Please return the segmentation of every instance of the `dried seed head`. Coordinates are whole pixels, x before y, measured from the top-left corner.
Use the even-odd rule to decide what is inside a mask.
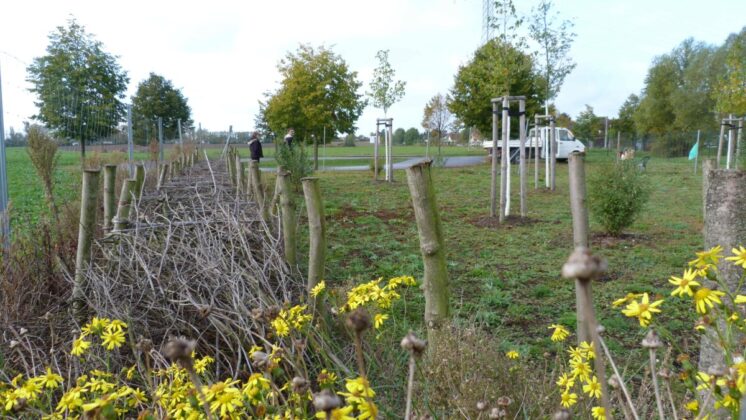
[[[11,349],[12,349],[19,345],[20,344],[19,341],[15,340],[11,340],[9,345]]]
[[[499,409],[496,407],[495,407],[491,409],[488,417],[491,419],[495,419],[499,418],[504,417],[504,410]]]
[[[562,277],[569,279],[591,280],[599,277],[606,272],[607,266],[606,260],[598,256],[591,254],[590,250],[584,247],[577,247],[570,256],[567,262],[563,265],[562,272]]]
[[[614,389],[619,389],[620,387],[620,382],[618,377],[614,374],[609,378],[607,382],[610,387]]]
[[[281,310],[279,306],[275,305],[274,305],[267,308],[263,311],[264,318],[269,322],[275,319],[279,315],[280,311]]]
[[[671,373],[669,369],[664,367],[659,370],[658,374],[661,378],[668,379],[671,377]]]
[[[211,312],[212,308],[208,305],[197,305],[197,310],[198,316],[202,319],[207,318]]]
[[[173,362],[179,363],[184,367],[192,367],[192,361],[191,355],[196,346],[196,341],[187,339],[182,336],[180,337],[172,337],[167,343],[164,348],[164,355]]]
[[[28,330],[27,329],[22,327],[23,328],[20,328],[19,332],[22,336],[27,334],[28,332]]]
[[[347,326],[356,332],[356,333],[360,333],[371,327],[371,319],[368,313],[364,308],[358,308],[349,314],[346,322]]]
[[[646,336],[642,341],[642,347],[650,349],[655,349],[661,347],[662,343],[660,339],[653,329],[650,329]]]
[[[317,412],[329,412],[335,408],[339,408],[342,404],[341,398],[327,389],[325,389],[318,393],[313,396],[313,403],[314,407]]]
[[[402,339],[400,344],[402,348],[410,352],[416,356],[419,356],[423,353],[427,346],[427,341],[417,338],[412,331],[409,331],[407,335]]]
[[[569,420],[571,419],[571,415],[568,409],[563,408],[553,414],[552,419],[553,420]]]
[[[480,412],[485,410],[487,406],[486,402],[482,401],[478,401],[476,405],[477,410],[480,411]]]
[[[260,308],[253,308],[251,311],[251,315],[252,319],[257,320],[261,319],[263,316],[264,311]]]
[[[308,382],[306,379],[297,376],[292,379],[291,383],[292,391],[298,394],[303,394],[308,388]]]
[[[152,350],[153,346],[152,340],[144,338],[145,337],[140,336],[136,345],[137,349],[141,351],[143,353],[147,354]]]
[[[497,403],[498,406],[505,407],[509,406],[512,402],[512,400],[510,397],[506,396],[502,396],[498,398]]]
[[[256,351],[249,356],[252,360],[253,366],[261,370],[262,370],[268,366],[270,362],[270,359],[268,354],[262,351]]]
[[[299,353],[303,353],[306,347],[306,339],[304,338],[297,339],[293,338],[292,341],[292,345],[295,350]]]

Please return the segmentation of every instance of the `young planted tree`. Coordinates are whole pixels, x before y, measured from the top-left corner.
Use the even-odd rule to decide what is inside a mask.
[[[441,157],[441,146],[443,136],[448,134],[448,131],[453,122],[453,118],[452,114],[448,108],[448,98],[439,93],[431,98],[424,108],[422,125],[424,129],[434,134],[437,140],[438,150],[438,156]]]
[[[28,129],[28,143],[27,152],[34,168],[43,185],[45,198],[50,212],[59,227],[59,214],[57,206],[54,199],[54,173],[57,167],[58,159],[56,142],[40,127],[32,124]]]
[[[406,82],[399,80],[394,80],[395,75],[395,71],[391,66],[388,60],[388,50],[379,50],[376,55],[379,65],[374,71],[372,79],[369,86],[370,90],[367,94],[371,99],[374,107],[382,109],[385,117],[391,106],[403,98],[405,92]]]
[[[72,18],[66,27],[61,26],[49,35],[49,44],[46,50],[46,55],[35,58],[27,70],[32,93],[36,94],[39,111],[34,117],[52,130],[57,137],[80,140],[81,154],[85,158],[85,145],[87,141],[115,131],[125,112],[125,107],[122,102],[129,80],[126,73],[117,62],[117,57],[105,51],[102,43],[98,41]]]
[[[574,69],[576,65],[569,56],[569,51],[576,35],[572,30],[574,23],[569,20],[559,20],[559,13],[553,10],[554,5],[551,0],[541,0],[537,7],[533,8],[529,24],[530,37],[538,44],[540,57],[539,62],[543,63],[543,69],[545,93],[545,114],[549,114],[549,102],[556,97],[567,75]]]

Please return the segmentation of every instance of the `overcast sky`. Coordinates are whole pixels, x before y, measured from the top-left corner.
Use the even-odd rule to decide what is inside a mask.
[[[6,132],[11,125],[17,129],[35,110],[32,96],[26,91],[25,66],[36,56],[44,55],[49,33],[73,16],[104,44],[107,51],[115,55],[130,77],[129,96],[151,71],[172,80],[189,100],[194,120],[210,130],[226,130],[229,125],[240,131],[251,130],[262,92],[278,87],[277,61],[301,43],[330,45],[359,75],[366,91],[374,67],[376,50],[387,49],[398,78],[407,82],[406,96],[389,111],[396,127],[420,127],[424,103],[437,92],[447,93],[459,66],[467,62],[481,40],[482,0],[414,0],[222,1],[176,2],[131,0],[124,2],[65,0],[29,1],[6,1],[0,11],[0,56]],[[559,110],[575,116],[589,103],[599,115],[614,116],[628,95],[641,91],[645,74],[654,56],[668,52],[687,37],[720,45],[729,33],[739,31],[746,22],[746,0],[683,1],[643,0],[554,0],[563,17],[574,19],[577,36],[571,54],[578,66],[567,79],[556,101]],[[369,106],[358,122],[358,133],[370,133],[382,112]],[[516,0],[520,13],[528,13],[537,0]]]

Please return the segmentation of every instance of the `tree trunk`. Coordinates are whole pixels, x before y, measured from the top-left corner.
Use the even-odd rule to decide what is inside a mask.
[[[145,176],[145,170],[143,164],[137,164],[135,167],[135,178],[136,182],[135,186],[136,198],[139,203],[139,201],[143,192]]]
[[[307,292],[309,292],[324,278],[326,243],[326,236],[323,203],[319,186],[319,179],[314,177],[308,177],[301,180],[306,204],[309,228],[309,237],[310,241],[307,286]]]
[[[492,143],[491,168],[491,182],[490,213],[490,217],[495,218],[497,215],[497,173],[498,163],[497,156],[498,146],[497,148],[498,140],[498,116],[497,118],[498,107],[497,102],[492,102],[492,108],[493,112],[492,119],[492,137],[493,145]]]
[[[290,172],[283,170],[279,170],[277,174],[277,188],[279,197],[281,226],[284,244],[284,252],[286,261],[291,269],[295,269],[297,263],[296,254],[297,247],[296,236],[296,225],[295,210],[293,204],[292,189],[290,183]]]
[[[589,248],[589,220],[587,204],[586,181],[584,167],[584,154],[574,153],[569,156],[569,177],[570,201],[573,224],[573,238],[574,248],[582,247]],[[577,313],[577,332],[578,342],[589,341],[589,333],[585,317],[586,311],[584,304],[586,300],[583,294],[583,288],[580,283],[580,280],[576,279],[575,282]],[[590,283],[586,286],[590,289]]]
[[[251,183],[251,189],[255,200],[260,209],[263,220],[268,221],[269,217],[267,206],[265,204],[264,190],[262,185],[259,164],[259,162],[253,160],[249,162],[250,179]]]
[[[116,210],[116,199],[115,188],[117,165],[105,165],[104,170],[104,216],[103,227],[106,232],[110,231],[112,227],[112,219],[114,218]]]
[[[449,284],[442,227],[437,207],[436,198],[431,176],[431,161],[425,161],[407,168],[407,175],[408,183],[419,234],[420,245],[424,266],[424,274],[423,287],[425,298],[425,319],[428,330],[428,339],[437,345],[438,341],[437,337],[440,330],[449,317]]]
[[[746,244],[746,171],[714,169],[707,174],[707,183],[705,193],[704,243],[706,249],[719,245],[723,247],[725,254],[730,254],[731,249]],[[719,340],[712,329],[708,329],[706,333],[702,338],[700,345],[699,370],[707,372],[710,367],[717,366],[726,367],[722,347],[718,344]],[[732,292],[736,292],[743,269],[724,259],[718,265],[718,276]]]
[[[101,170],[85,170],[83,174],[80,219],[77,252],[76,256],[75,275],[73,290],[73,308],[76,318],[82,318],[82,311],[84,304],[84,295],[85,291],[84,276],[84,270],[91,257],[91,250],[96,223],[96,214],[98,206],[99,176]]]

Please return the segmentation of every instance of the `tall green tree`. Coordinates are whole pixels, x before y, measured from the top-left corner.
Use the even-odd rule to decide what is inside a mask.
[[[585,110],[581,111],[575,120],[573,127],[573,132],[579,139],[583,140],[592,141],[598,138],[600,131],[602,131],[604,127],[604,120],[600,117],[596,116],[593,109],[590,105],[585,105]]]
[[[732,34],[721,48],[721,54],[725,55],[722,71],[718,75],[714,88],[713,97],[716,103],[716,108],[719,113],[724,114],[746,115],[746,26],[737,34]]]
[[[297,139],[310,140],[313,136],[317,139],[322,138],[325,126],[327,137],[332,138],[339,133],[354,132],[356,123],[367,103],[358,92],[362,84],[358,79],[357,72],[350,70],[346,62],[330,49],[322,46],[317,48],[307,45],[301,45],[295,53],[288,53],[278,65],[278,69],[283,77],[280,88],[269,96],[264,113],[267,122],[273,132],[282,133],[290,127],[295,129]]]
[[[395,80],[395,71],[390,64],[388,58],[389,50],[379,50],[376,55],[379,64],[374,70],[373,77],[369,86],[370,90],[367,94],[372,100],[374,107],[383,109],[385,118],[391,106],[403,98],[405,92],[406,82],[399,80]]]
[[[572,30],[574,23],[570,20],[559,20],[559,12],[554,11],[554,5],[551,0],[540,0],[539,4],[532,10],[529,25],[530,37],[539,45],[539,62],[542,63],[545,87],[545,114],[549,114],[549,102],[557,96],[566,77],[576,66],[568,54],[576,35]]]
[[[411,145],[416,144],[420,142],[421,138],[419,131],[416,128],[412,127],[408,129],[407,129],[405,133],[405,144],[407,145]]]
[[[473,58],[465,65],[460,66],[450,93],[449,109],[458,119],[468,126],[477,128],[487,138],[491,138],[492,126],[492,110],[491,99],[503,95],[508,92],[526,96],[526,110],[529,115],[541,112],[541,107],[545,99],[543,79],[535,67],[532,57],[509,44],[504,43],[498,39],[493,39],[485,44],[476,51]]]
[[[109,135],[116,130],[119,122],[123,120],[125,109],[123,101],[129,78],[117,61],[117,57],[105,51],[102,43],[98,41],[73,19],[69,19],[67,26],[60,26],[48,36],[49,40],[45,55],[33,59],[32,63],[27,69],[28,76],[27,81],[31,83],[30,91],[37,96],[36,105],[40,111],[33,117],[42,122],[58,137],[80,140],[81,145],[81,155],[85,156],[85,142]]]
[[[634,116],[639,106],[640,100],[639,96],[634,94],[630,94],[618,111],[618,118],[614,127],[625,136],[632,136],[636,135],[636,132]]]
[[[142,81],[138,86],[136,93],[132,98],[132,111],[133,115],[134,137],[145,144],[150,140],[146,138],[146,132],[155,135],[158,117],[162,119],[163,133],[165,139],[178,139],[178,121],[181,120],[182,131],[192,128],[191,111],[187,100],[179,89],[175,88],[170,80],[151,72],[148,79]]]

